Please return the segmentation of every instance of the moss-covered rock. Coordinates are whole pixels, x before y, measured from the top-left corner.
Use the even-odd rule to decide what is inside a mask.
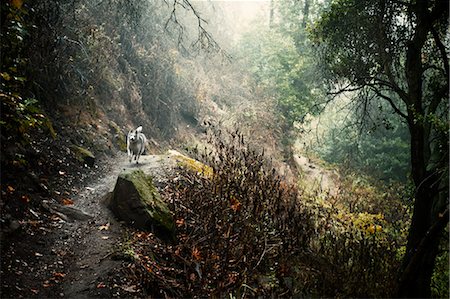
[[[201,162],[186,156],[174,150],[169,150],[169,153],[173,159],[177,162],[178,166],[198,173],[203,175],[206,178],[211,178],[213,174],[213,169],[209,166]]]
[[[96,159],[92,152],[82,147],[74,145],[73,146],[72,144],[71,149],[78,161],[87,165],[91,168],[94,164]]]
[[[151,230],[162,239],[167,240],[174,240],[175,225],[170,210],[161,198],[157,190],[153,184],[151,176],[147,175],[141,170],[126,169],[120,174],[116,183],[109,206],[109,207],[118,218],[125,221],[136,228],[144,230]]]

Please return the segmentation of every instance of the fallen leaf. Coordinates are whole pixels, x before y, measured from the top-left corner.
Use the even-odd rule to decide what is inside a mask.
[[[234,212],[238,212],[241,209],[242,205],[235,197],[231,197],[230,202],[231,200],[231,208]]]
[[[98,228],[100,231],[104,230],[108,230],[110,226],[110,223],[109,222],[104,225],[99,226]]]
[[[60,272],[57,272],[53,273],[54,278],[55,277],[62,278],[66,276],[66,274]]]
[[[16,9],[20,9],[21,8],[23,4],[23,0],[12,0],[11,2],[12,6],[16,8]]]
[[[39,292],[39,290],[35,289],[30,289],[31,292],[35,294],[38,294]]]
[[[102,282],[100,282],[96,287],[97,289],[102,288],[106,288],[106,285]]]
[[[185,220],[183,218],[179,218],[181,219],[176,220],[176,223],[177,227],[180,227],[184,225],[185,224]]]
[[[22,195],[21,197],[21,201],[24,203],[29,203],[30,199],[28,195]]]
[[[66,198],[65,197],[62,201],[63,204],[66,205],[72,205],[75,203],[71,200]]]
[[[43,255],[43,254],[36,252],[35,251],[35,256],[40,257],[44,256]]]
[[[192,251],[192,257],[196,260],[198,261],[201,260],[201,253],[199,249],[195,247],[194,247]]]
[[[124,291],[133,293],[138,292],[137,287],[134,285],[130,285],[132,286],[121,286],[121,287]]]
[[[102,236],[102,239],[105,240],[109,239],[109,237],[107,236]]]
[[[66,174],[64,171],[59,171],[59,174],[62,176]]]
[[[7,187],[7,191],[10,193],[14,192],[15,190],[12,186],[8,185]]]

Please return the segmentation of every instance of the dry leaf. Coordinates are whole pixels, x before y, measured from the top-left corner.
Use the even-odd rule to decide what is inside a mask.
[[[109,239],[109,237],[107,236],[102,236],[102,239],[105,240]]]
[[[11,5],[17,9],[20,9],[21,8],[23,4],[23,0],[12,0],[11,3]]]
[[[30,200],[29,196],[27,195],[22,195],[21,197],[21,201],[24,203],[28,203]]]
[[[57,278],[61,278],[65,277],[65,274],[60,272],[55,272],[54,271],[53,276]]]
[[[196,260],[198,261],[201,260],[201,253],[199,249],[195,247],[194,247],[192,251],[192,257]]]
[[[72,205],[75,203],[70,199],[64,198],[62,201],[63,205]]]
[[[137,287],[134,285],[130,285],[132,286],[121,286],[121,287],[124,291],[133,293],[138,292]]]
[[[38,294],[39,292],[39,290],[35,289],[30,289],[31,292],[35,294]]]
[[[235,197],[231,197],[230,202],[231,200],[231,208],[234,212],[238,212],[241,209],[242,205]]]
[[[14,192],[15,190],[12,186],[8,185],[7,187],[7,191],[10,193]]]
[[[185,224],[185,220],[183,218],[179,218],[181,219],[176,220],[176,223],[177,227],[180,227],[184,225]]]
[[[106,288],[106,285],[102,282],[100,282],[96,287],[97,289],[102,288]]]
[[[107,224],[99,226],[98,228],[100,231],[104,230],[108,230],[110,226],[110,225],[109,221]]]

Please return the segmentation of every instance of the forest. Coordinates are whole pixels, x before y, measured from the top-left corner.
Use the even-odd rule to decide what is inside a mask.
[[[1,2],[0,107],[0,193],[0,298],[301,298],[308,297],[367,298],[449,298],[449,1],[443,0],[62,0],[47,1],[7,0]]]

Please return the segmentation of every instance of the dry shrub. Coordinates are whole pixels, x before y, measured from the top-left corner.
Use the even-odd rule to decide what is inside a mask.
[[[197,157],[213,169],[212,176],[187,168],[181,169],[164,191],[165,198],[169,198],[176,222],[178,241],[174,244],[165,244],[157,243],[151,234],[137,233],[132,241],[137,255],[133,266],[128,268],[134,277],[139,278],[141,288],[145,290],[143,294],[157,297],[164,295],[176,297],[223,296],[230,294],[254,296],[281,295],[292,294],[291,284],[286,284],[285,276],[291,275],[289,261],[292,256],[297,256],[307,248],[313,233],[313,226],[308,213],[300,203],[297,188],[283,184],[282,179],[270,165],[263,153],[259,153],[246,146],[243,135],[236,131],[222,135],[220,130],[211,130],[209,137],[210,150],[196,153]]]
[[[393,294],[396,282],[395,276],[398,263],[399,239],[394,235],[393,228],[383,215],[366,212],[353,213],[341,205],[332,205],[341,199],[301,194],[297,188],[286,184],[262,153],[248,147],[242,134],[237,131],[224,133],[219,130],[210,129],[207,148],[201,151],[194,150],[195,157],[211,167],[213,171],[206,174],[191,167],[181,168],[164,190],[164,195],[170,202],[177,226],[177,242],[170,244],[161,243],[151,234],[136,233],[132,241],[136,253],[133,265],[127,269],[138,281],[144,295],[178,297],[232,296],[241,297],[269,296],[284,297],[307,296],[356,297],[387,297]]]
[[[190,172],[182,172],[175,184],[172,200],[178,226],[180,242],[177,246],[178,253],[191,262],[195,270],[190,275],[188,281],[192,281],[192,277],[197,277],[194,287],[204,295],[247,292],[252,295],[269,294],[266,292],[288,292],[280,279],[279,261],[284,260],[306,248],[312,235],[312,222],[298,199],[298,193],[295,187],[285,185],[280,177],[265,158],[263,153],[259,153],[246,146],[243,135],[236,131],[223,134],[221,130],[211,129],[208,142],[211,150],[206,149],[202,152],[195,151],[196,157],[213,168],[213,177],[207,177]]]

